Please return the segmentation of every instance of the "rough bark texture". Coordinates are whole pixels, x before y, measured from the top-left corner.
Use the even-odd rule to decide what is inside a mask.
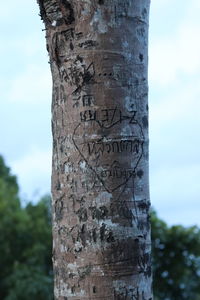
[[[53,255],[55,279],[55,299],[76,300],[81,299],[151,300],[150,232],[148,215],[149,207],[148,164],[148,109],[147,60],[149,0],[38,0],[41,15],[46,27],[47,49],[49,53],[53,80],[52,121],[53,143],[53,164],[52,183],[53,205]]]

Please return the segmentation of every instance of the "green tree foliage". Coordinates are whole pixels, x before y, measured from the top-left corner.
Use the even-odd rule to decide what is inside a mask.
[[[152,242],[153,258],[154,280],[153,286],[154,290],[155,300],[181,300],[185,299],[190,300],[200,300],[200,229],[195,226],[187,228],[180,226],[174,226],[170,227],[164,222],[158,218],[155,212],[152,212]]]
[[[11,175],[9,168],[5,166],[4,159],[0,155],[0,299],[11,300],[25,300],[29,299],[48,300],[53,299],[52,282],[51,245],[51,222],[50,201],[49,197],[45,197],[39,201],[36,205],[29,203],[24,209],[21,205],[18,195],[18,185],[15,176]]]

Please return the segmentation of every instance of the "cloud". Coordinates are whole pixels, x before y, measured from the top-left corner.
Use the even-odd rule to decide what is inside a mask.
[[[199,73],[200,67],[200,41],[197,37],[199,33],[200,29],[200,22],[198,25],[184,24],[176,34],[174,37],[167,37],[163,39],[153,43],[150,47],[150,55],[149,74],[150,82],[161,85],[166,85],[173,84],[177,82],[177,78],[185,74],[190,75],[195,75]]]
[[[15,57],[10,57],[11,61],[16,59],[16,57],[21,59],[23,56],[23,60],[26,61],[32,62],[34,60],[36,61],[39,57],[40,61],[42,58],[44,64],[45,62],[47,66],[48,57],[47,52],[45,48],[45,38],[43,33],[38,31],[39,32],[33,32],[29,35],[24,34],[17,35],[13,35],[11,40],[9,35],[5,36],[1,36],[1,41],[0,54],[4,56],[6,55],[15,53]],[[4,63],[3,60],[2,63]]]
[[[200,79],[196,78],[188,82],[183,86],[183,83],[178,86],[176,90],[171,90],[166,96],[164,92],[163,95],[158,101],[150,101],[150,151],[151,175],[154,176],[154,172],[161,168],[167,168],[169,167],[178,168],[186,163],[193,165],[194,164],[200,164],[199,150],[200,146],[199,136],[200,120],[199,116],[200,106],[199,97],[200,99]],[[158,174],[158,181],[166,180],[165,176],[160,179]],[[194,176],[193,181],[197,180]],[[184,176],[187,176],[185,172]]]
[[[39,9],[37,4],[36,1],[31,1],[23,0],[17,1],[19,0],[12,0],[12,2],[4,1],[2,1],[1,5],[0,16],[0,20],[2,23],[5,22],[10,24],[11,23],[15,20],[18,19],[19,21],[20,17],[23,17],[30,16],[30,12],[31,13],[34,11],[38,11],[39,14]],[[13,28],[13,31],[15,31],[15,28]]]
[[[199,100],[200,96],[200,82],[199,78],[192,79],[188,82],[182,83],[174,90],[170,91],[166,96],[164,92],[162,98],[151,104],[150,117],[150,178],[151,196],[152,204],[159,213],[160,217],[165,219],[168,223],[173,224],[181,223],[187,225],[200,224],[198,211],[200,210],[199,196],[200,192],[200,188],[198,178],[200,178],[200,159],[199,155],[200,143],[199,139],[200,117],[199,119],[200,104]]]
[[[151,196],[152,204],[159,212],[160,217],[165,219],[171,224],[177,224],[183,223],[186,225],[190,225],[199,224],[199,211],[200,207],[199,200],[200,189],[199,182],[195,179],[200,177],[200,164],[190,164],[189,162],[180,166],[168,167],[161,168],[152,174],[151,178]]]
[[[198,179],[200,175],[200,162],[199,151],[200,147],[199,136],[200,120],[199,116],[200,106],[199,100],[200,96],[200,42],[199,38],[200,24],[199,16],[200,2],[195,0],[187,3],[188,7],[185,11],[184,18],[179,18],[172,31],[165,32],[162,36],[154,36],[150,44],[150,65],[149,69],[150,89],[150,175],[151,197],[152,203],[161,217],[171,224],[181,223],[187,225],[200,224],[199,217],[199,211],[200,207],[199,200],[200,189]],[[179,13],[184,13],[181,9]]]
[[[178,124],[178,122],[185,122],[190,123],[194,121],[195,117],[199,119],[200,104],[199,100],[200,94],[200,78],[192,77],[194,78],[189,78],[184,82],[180,83],[174,88],[168,90],[166,93],[165,89],[159,100],[154,102],[152,98],[151,107],[151,112],[150,116],[152,125],[155,125],[155,130],[158,123],[161,127],[164,124],[170,125],[172,121]]]
[[[178,23],[173,32],[168,32],[168,34],[163,36],[156,39],[152,39],[150,43],[149,52],[150,61],[149,66],[149,77],[151,84],[156,84],[164,86],[177,83],[177,79],[184,75],[188,75],[189,76],[199,74],[200,66],[200,39],[198,38],[200,29],[200,22],[199,17],[194,13],[197,8],[197,1],[191,1],[188,5],[187,13],[183,19]]]
[[[50,183],[52,154],[50,149],[40,149],[36,147],[31,149],[29,153],[15,161],[11,162],[12,172],[17,175],[21,191],[22,196],[30,200],[34,200],[34,191],[38,191],[37,194],[41,196],[46,193],[50,193]]]
[[[8,101],[14,102],[27,103],[40,103],[45,101],[49,103],[51,100],[51,93],[52,89],[51,84],[51,76],[50,69],[48,70],[44,64],[40,65],[32,64],[27,66],[26,70],[22,73],[17,75],[11,82],[11,83],[7,97]]]
[[[151,6],[153,6],[153,8],[157,10],[163,9],[167,6],[172,4],[170,3],[173,3],[173,0],[154,0],[151,2]]]

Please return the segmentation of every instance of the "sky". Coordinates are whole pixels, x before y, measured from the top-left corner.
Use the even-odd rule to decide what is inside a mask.
[[[150,14],[149,51],[149,87],[150,127],[150,183],[151,201],[159,216],[169,224],[181,224],[185,226],[200,225],[200,95],[200,20],[199,16],[200,6],[200,0],[152,0]],[[40,19],[36,1],[18,0],[11,1],[1,3],[0,20],[0,136],[0,153],[5,159],[6,163],[17,176],[23,201],[35,201],[46,193],[50,193],[51,161],[51,85],[51,76],[45,44],[45,35],[44,26]]]

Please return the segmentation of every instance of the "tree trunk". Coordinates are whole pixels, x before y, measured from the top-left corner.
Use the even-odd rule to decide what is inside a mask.
[[[46,29],[47,49],[49,53],[53,82],[52,119],[53,145],[53,164],[52,183],[53,205],[53,255],[55,282],[55,299],[66,300],[90,299],[151,300],[150,231],[148,212],[149,208],[148,165],[148,105],[147,64],[149,0],[69,0],[38,0],[40,10]]]

